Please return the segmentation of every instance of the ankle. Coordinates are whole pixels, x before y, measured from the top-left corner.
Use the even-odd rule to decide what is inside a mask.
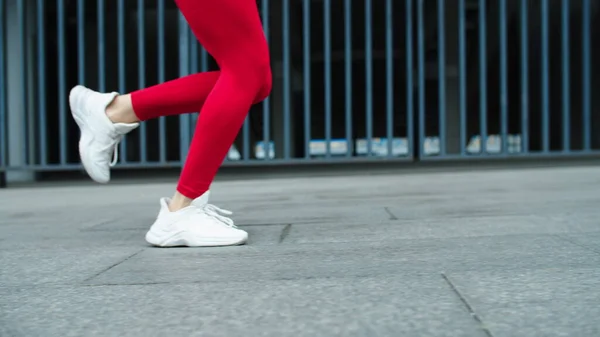
[[[185,196],[178,192],[176,192],[171,200],[171,201],[168,206],[171,212],[175,212],[186,207],[190,206],[193,200],[189,198],[185,197]]]
[[[114,123],[135,123],[140,121],[135,114],[133,108],[130,95],[120,95],[115,97],[113,101],[107,106],[106,110],[106,114],[109,119]]]

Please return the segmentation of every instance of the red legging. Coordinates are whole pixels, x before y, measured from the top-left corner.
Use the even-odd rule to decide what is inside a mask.
[[[265,38],[255,0],[175,0],[198,40],[219,65],[220,71],[195,74],[134,92],[131,96],[133,108],[138,118],[142,121],[162,116],[173,115],[200,111],[195,133],[190,146],[188,156],[181,175],[177,190],[186,197],[195,199],[208,190],[218,170],[242,125],[251,106],[265,99],[271,91],[272,82],[268,44]]]

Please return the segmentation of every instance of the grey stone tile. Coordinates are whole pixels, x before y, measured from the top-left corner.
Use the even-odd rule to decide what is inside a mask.
[[[448,287],[438,275],[417,277],[356,278],[276,281],[256,281],[248,274],[246,281],[170,285],[71,287],[0,291],[3,300],[0,306],[7,327],[23,331],[24,335],[65,336],[156,336],[173,335],[200,336],[405,336],[482,336],[481,331]]]
[[[0,251],[0,286],[29,286],[46,284],[51,283],[66,284],[80,283],[113,265],[125,259],[141,249],[137,247],[121,248],[115,247],[101,248],[60,248],[54,249],[24,249]]]
[[[402,220],[391,220],[381,223],[356,223],[340,225],[336,224],[294,224],[285,244],[308,243],[350,242],[365,241],[400,240],[430,238],[449,238],[530,234],[555,234],[570,233],[584,228],[574,228],[569,221],[539,215],[468,217],[461,218],[431,219],[425,218],[410,221]],[[587,229],[596,231],[598,229],[591,227]]]
[[[594,267],[582,268],[555,268],[522,270],[518,272],[502,270],[481,272],[454,273],[449,276],[452,281],[495,336],[514,336],[517,330],[519,335],[536,336],[596,336],[600,331],[600,305],[600,264]]]
[[[52,254],[52,250],[58,250],[60,251],[72,249],[86,250],[87,249],[104,249],[111,247],[127,249],[133,247],[142,247],[146,245],[144,238],[146,230],[136,229],[127,229],[108,231],[83,231],[76,229],[53,228],[52,226],[41,227],[41,226],[19,230],[1,230],[3,239],[0,243],[0,251],[31,250],[33,247],[36,250],[46,250],[46,253]]]
[[[488,329],[492,332],[494,337],[524,336],[541,337],[584,337],[600,335],[600,323],[598,319],[600,315],[600,308],[597,301],[585,301],[583,302],[567,302],[555,303],[551,302],[517,303],[510,306],[492,308],[483,312],[483,318]]]
[[[180,335],[324,336],[485,336],[457,296],[443,280],[440,273],[445,272],[496,336],[597,336],[598,266],[600,171],[598,167],[572,168],[404,174],[335,176],[215,182],[211,202],[235,212],[233,219],[252,235],[247,246],[210,249],[158,249],[148,247],[143,237],[158,212],[158,197],[172,195],[175,184],[97,185],[9,189],[0,191],[0,336],[95,336]],[[281,244],[280,237],[287,223],[293,226]],[[123,261],[140,249],[144,252]]]
[[[292,203],[284,204],[270,205],[268,210],[259,210],[254,207],[246,209],[242,209],[234,217],[237,223],[242,225],[247,224],[282,224],[313,223],[317,224],[330,223],[340,224],[359,223],[367,221],[373,223],[384,223],[388,218],[382,206],[378,205],[365,204],[359,205],[349,205],[345,203],[327,202],[328,203],[316,202],[297,204]]]
[[[580,246],[585,247],[599,254],[600,254],[600,230],[599,232],[589,233],[571,233],[565,234],[558,236],[572,243]],[[600,219],[597,225],[597,229],[600,229]]]
[[[459,291],[464,292],[469,300],[475,307],[484,306],[503,306],[515,303],[552,302],[567,302],[571,301],[578,302],[595,301],[600,304],[600,265],[576,268],[570,267],[533,269],[516,271],[504,270],[451,273],[450,277],[457,285]]]
[[[286,236],[281,234],[286,227],[286,225],[280,225],[256,226],[248,226],[240,225],[240,228],[248,232],[249,236],[247,246],[252,247],[256,247],[266,245],[276,245],[280,244],[280,241],[285,239]]]
[[[273,280],[284,279],[359,277],[378,275],[400,275],[430,273],[438,274],[444,271],[498,270],[526,270],[532,268],[558,268],[570,266],[588,266],[600,263],[600,255],[551,236],[517,235],[505,236],[470,238],[409,240],[390,240],[366,242],[319,244],[294,244],[230,247],[214,249],[149,249],[89,281],[94,284],[129,284],[163,282],[220,282],[228,280],[245,280],[249,274],[255,279]]]

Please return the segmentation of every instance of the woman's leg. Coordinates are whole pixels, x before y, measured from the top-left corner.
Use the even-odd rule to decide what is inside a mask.
[[[232,220],[222,215],[228,213],[208,204],[208,190],[217,171],[243,123],[252,104],[265,98],[271,90],[271,77],[268,47],[261,26],[255,0],[175,0],[200,42],[215,59],[220,66],[221,72],[213,88],[206,98],[202,107],[187,159],[182,172],[175,197],[171,200],[165,199],[161,200],[161,211],[156,221],[146,235],[146,239],[149,243],[160,246],[188,245],[192,246],[230,245],[244,243],[247,239],[247,233],[235,228]],[[143,107],[145,102],[138,102]]]
[[[212,90],[206,99],[200,113],[196,130],[179,183],[177,191],[189,199],[195,199],[207,191],[245,119],[247,113],[254,102],[261,101],[270,93],[271,85],[270,56],[267,43],[262,28],[255,0],[175,0],[178,6],[190,25],[195,35],[208,52],[214,57],[220,68],[220,74]]]
[[[106,109],[106,113],[113,123],[134,123],[164,116],[177,115],[186,113],[199,112],[208,95],[213,88],[220,75],[220,71],[211,71],[202,73],[194,74],[136,91],[126,95],[120,95],[116,97]]]
[[[200,116],[174,199],[161,198],[161,210],[157,219],[146,236],[146,241],[159,246],[206,246],[239,244],[246,241],[247,233],[236,228],[223,210],[208,204],[208,190],[216,173],[241,127],[252,104],[261,101],[269,95],[271,88],[271,72],[268,46],[262,28],[255,0],[175,0],[200,42],[215,59],[220,67],[220,72],[195,75],[172,81],[139,91],[130,95],[120,96],[116,93],[100,94],[79,86],[71,91],[70,102],[73,115],[81,130],[80,150],[82,162],[94,180],[105,183],[110,179],[109,168],[110,155],[124,135],[139,125],[138,121],[163,115],[191,112],[200,108]],[[119,119],[118,111],[134,112],[135,117]]]
[[[200,111],[208,95],[212,90],[216,82],[220,75],[220,71],[212,71],[194,74],[159,84],[127,94],[117,96],[106,109],[106,113],[113,123],[134,123],[148,120],[164,116],[178,115]],[[260,102],[260,94],[258,99],[252,102],[255,104]]]
[[[176,1],[199,40],[215,58],[222,69],[218,71],[195,74],[160,84],[125,95],[114,93],[100,94],[80,86],[75,87],[71,92],[70,99],[71,111],[81,130],[80,151],[82,162],[90,176],[97,182],[104,183],[110,181],[110,166],[116,162],[116,153],[110,163],[118,143],[124,135],[138,126],[138,122],[158,117],[192,112],[203,110],[203,115],[210,114],[215,110],[214,105],[205,113],[202,107],[225,69],[226,76],[222,83],[234,80],[235,86],[244,88],[231,90],[217,89],[216,101],[232,102],[247,101],[246,97],[231,97],[237,95],[247,96],[253,95],[252,103],[259,103],[269,94],[271,86],[268,49],[263,33],[255,2],[248,0],[233,0],[219,1],[213,4],[209,0],[183,1]],[[197,188],[185,178],[180,186],[182,190],[201,190],[208,187]],[[228,124],[232,121],[230,109],[225,109],[223,118],[216,118]],[[193,161],[194,153],[190,153],[190,157],[186,166],[194,167],[198,165]],[[189,171],[194,169],[186,169],[183,176],[190,177]],[[194,196],[199,192],[183,192],[187,195]],[[213,179],[203,178],[205,186]],[[233,118],[233,124],[240,120],[238,116]],[[230,132],[226,132],[225,139],[229,139]],[[210,116],[204,119],[210,120],[215,118]],[[206,128],[199,124],[198,129]]]
[[[221,71],[211,71],[187,76],[133,92],[129,94],[117,96],[113,102],[106,108],[108,117],[115,123],[133,123],[161,117],[200,111],[207,97],[212,90],[220,76]],[[212,18],[208,19],[193,8],[197,5],[188,2],[175,0],[197,36],[199,40],[202,28],[197,17],[200,17],[210,25],[215,26],[223,23],[214,23],[218,20]],[[260,95],[256,96],[252,103],[259,103],[270,92],[270,86],[264,86]],[[241,19],[239,23],[230,23],[240,29],[243,24]],[[230,37],[236,32],[232,31],[222,34]],[[229,4],[218,4],[226,9]],[[254,24],[248,21],[244,25],[249,26]],[[247,12],[253,17],[258,14]],[[232,43],[232,48],[237,49]],[[202,8],[202,4],[197,7]],[[268,51],[266,54],[268,59]]]

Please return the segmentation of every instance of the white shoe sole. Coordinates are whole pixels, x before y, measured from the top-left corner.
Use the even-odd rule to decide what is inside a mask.
[[[177,233],[173,235],[169,234],[161,237],[151,230],[146,235],[146,241],[151,244],[158,247],[208,247],[231,246],[241,245],[246,243],[248,238],[247,234],[242,237],[230,238],[219,238],[201,237],[189,234],[190,233]]]

